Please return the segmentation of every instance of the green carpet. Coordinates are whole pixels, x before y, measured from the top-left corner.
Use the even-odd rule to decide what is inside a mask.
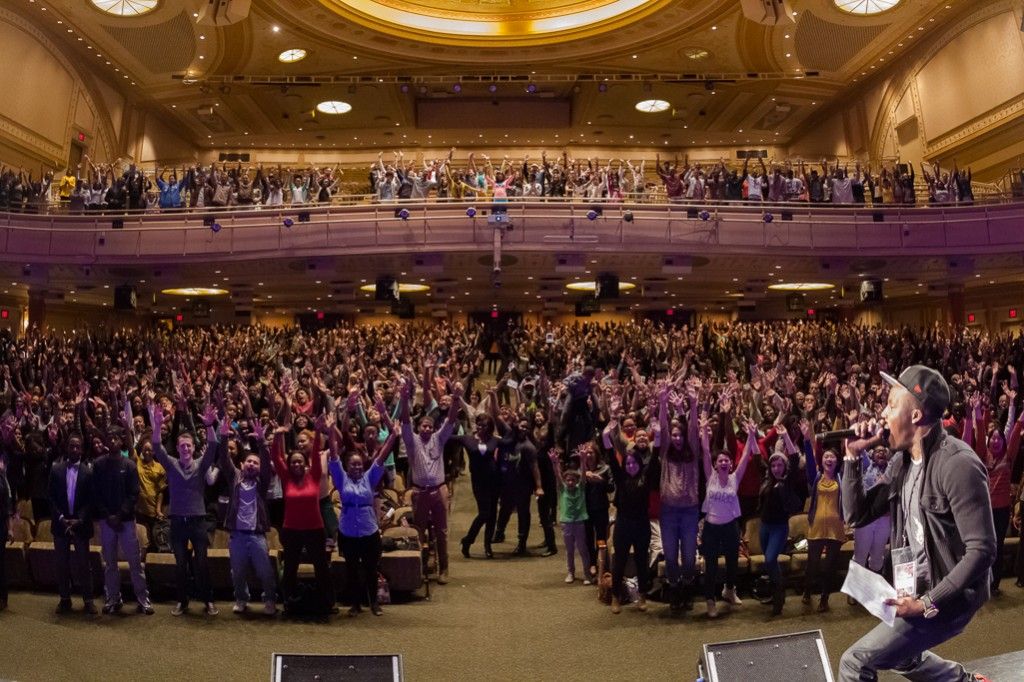
[[[750,600],[715,622],[705,619],[702,605],[684,617],[672,618],[664,605],[653,604],[646,614],[627,606],[618,617],[597,602],[595,589],[564,585],[565,557],[509,559],[512,544],[501,545],[497,560],[463,559],[458,553],[458,540],[471,518],[468,485],[461,485],[452,524],[452,583],[432,589],[432,600],[387,606],[381,619],[366,613],[354,619],[336,615],[328,626],[232,615],[229,602],[221,602],[221,616],[170,616],[171,603],[158,604],[156,616],[86,617],[80,613],[62,617],[54,616],[55,595],[13,593],[9,611],[0,615],[0,679],[28,680],[268,680],[271,652],[348,653],[401,653],[409,680],[636,680],[664,678],[693,681],[702,643],[821,628],[834,666],[844,649],[876,623],[861,609],[847,606],[843,595],[834,596],[831,614],[806,613],[798,598],[790,596],[783,617],[770,619],[766,608]],[[936,650],[942,655],[965,661],[1024,648],[1020,627],[1024,613],[1024,592],[1006,581],[1004,596],[986,606],[962,635]],[[530,544],[540,542],[540,529],[534,528]]]

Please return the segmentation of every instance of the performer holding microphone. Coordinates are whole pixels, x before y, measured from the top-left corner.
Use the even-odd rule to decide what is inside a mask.
[[[904,370],[898,379],[882,373],[891,388],[883,415],[893,456],[879,484],[865,492],[861,483],[860,452],[885,442],[881,425],[860,423],[855,427],[856,437],[847,442],[842,481],[842,500],[846,520],[856,526],[864,525],[889,512],[892,518],[890,543],[893,554],[894,582],[899,597],[888,602],[896,607],[896,624],[891,628],[883,622],[854,644],[841,657],[838,679],[844,682],[877,681],[877,670],[892,670],[913,681],[950,682],[985,679],[982,675],[967,673],[961,664],[941,658],[928,650],[960,633],[990,595],[991,571],[995,556],[996,542],[984,465],[967,443],[946,433],[940,421],[951,400],[947,382],[937,371],[917,364]]]

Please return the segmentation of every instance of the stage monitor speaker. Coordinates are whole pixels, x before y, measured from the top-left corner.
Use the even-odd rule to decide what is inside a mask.
[[[272,657],[272,682],[305,682],[315,680],[326,682],[401,682],[405,679],[402,655],[334,655],[304,654],[282,654],[274,653]]]
[[[703,679],[707,682],[749,682],[753,680],[800,682],[833,682],[829,659],[821,630],[810,631],[752,639],[703,645]]]
[[[878,303],[882,302],[884,298],[883,289],[883,284],[882,280],[876,279],[867,279],[861,282],[860,291],[860,301],[863,303]]]
[[[399,290],[398,283],[394,278],[388,277],[380,277],[376,279],[375,294],[375,300],[382,301],[395,301],[399,300]]]
[[[137,293],[135,287],[130,285],[122,285],[116,287],[114,291],[114,310],[129,310],[134,311],[137,307]]]
[[[619,279],[617,275],[612,273],[603,273],[598,275],[595,287],[595,298],[600,299],[614,299],[619,297]]]

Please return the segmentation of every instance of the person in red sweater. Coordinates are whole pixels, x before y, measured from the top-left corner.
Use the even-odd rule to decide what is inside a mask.
[[[288,453],[286,464],[284,437],[291,429],[289,423],[275,428],[272,452],[274,466],[282,485],[284,504],[284,521],[280,536],[283,549],[283,578],[281,584],[286,614],[295,614],[299,599],[296,589],[298,567],[303,550],[314,567],[317,587],[318,604],[313,615],[328,615],[331,611],[333,589],[326,546],[326,535],[320,508],[320,483],[323,472],[320,456],[307,457],[302,451],[296,450]],[[321,414],[316,421],[315,445],[310,452],[319,453],[322,434],[334,426]]]
[[[1003,549],[1009,526],[1013,502],[1011,487],[1014,464],[1020,448],[1022,428],[1024,424],[1024,410],[1020,419],[1014,420],[1016,391],[1006,388],[1009,412],[1005,431],[1000,431],[997,423],[990,429],[990,415],[983,407],[980,393],[975,393],[970,400],[971,408],[964,425],[964,440],[972,446],[986,467],[988,474],[989,491],[997,542],[995,563],[992,572],[992,594],[997,597],[1000,593],[1000,584],[1003,566]]]

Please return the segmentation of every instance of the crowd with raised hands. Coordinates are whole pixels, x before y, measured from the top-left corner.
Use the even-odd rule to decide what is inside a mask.
[[[407,159],[404,151],[394,151],[386,163],[383,151],[369,170],[369,187],[361,179],[345,182],[340,164],[322,167],[227,163],[142,167],[127,159],[99,165],[85,155],[81,163],[57,173],[41,169],[37,177],[24,169],[0,168],[0,210],[45,212],[56,206],[73,213],[302,206],[327,205],[340,195],[377,202],[469,200],[505,201],[511,198],[554,198],[593,202],[635,202],[662,201],[704,204],[735,203],[806,203],[853,206],[916,205],[970,205],[974,200],[971,169],[944,169],[937,163],[920,166],[928,191],[917,190],[914,165],[896,160],[873,167],[870,163],[791,160],[778,161],[755,157],[729,164],[724,158],[712,163],[691,162],[688,156],[665,159],[655,155],[654,176],[648,177],[647,161],[621,158],[574,158],[564,151],[551,158],[543,151],[539,160],[525,155],[521,160],[505,155],[499,163],[483,153],[469,152],[465,159],[456,159],[454,147],[444,157]]]
[[[534,505],[541,524],[543,556],[557,554],[556,528],[562,529],[567,583],[599,584],[616,614],[631,600],[645,611],[663,561],[661,592],[675,613],[703,597],[709,618],[741,605],[737,560],[756,539],[765,557],[763,601],[782,614],[787,593],[778,558],[797,540],[808,543],[804,601],[826,611],[839,574],[840,547],[854,534],[856,561],[883,571],[888,525],[885,517],[854,528],[845,517],[841,485],[844,454],[838,444],[818,441],[812,434],[883,417],[889,389],[880,374],[923,363],[948,376],[953,396],[942,426],[971,443],[989,473],[993,523],[1003,539],[1011,521],[1020,528],[1018,457],[1022,427],[1017,392],[1024,342],[964,328],[892,329],[825,323],[750,323],[665,327],[647,321],[613,324],[519,326],[499,331],[442,323],[428,326],[342,327],[312,332],[254,327],[46,334],[33,331],[0,344],[0,512],[5,546],[9,518],[52,519],[62,612],[71,609],[71,577],[76,574],[87,611],[96,611],[83,553],[97,521],[104,557],[138,555],[134,525],[167,526],[178,570],[174,615],[184,614],[195,600],[208,615],[217,613],[205,558],[212,527],[228,531],[236,613],[249,609],[248,570],[259,576],[264,611],[309,609],[321,616],[336,610],[328,557],[336,549],[346,558],[349,612],[383,612],[375,597],[382,524],[375,501],[400,475],[411,492],[412,522],[436,552],[434,580],[447,583],[449,514],[456,483],[467,471],[476,514],[459,543],[465,558],[500,556],[511,516],[517,517],[513,555],[530,556]],[[884,478],[889,455],[882,447],[862,454],[857,466],[866,489]],[[108,560],[103,611],[123,609],[116,560]],[[130,567],[138,611],[152,614],[144,573],[135,561]],[[267,533],[277,531],[283,548],[280,582],[269,565]],[[301,558],[315,569],[313,601],[296,578]],[[791,537],[789,518],[807,512],[804,537]],[[626,575],[631,552],[636,576]]]
[[[87,155],[74,167],[67,167],[61,175],[41,171],[38,179],[24,169],[0,168],[0,210],[42,213],[57,205],[71,213],[94,212],[154,211],[182,209],[228,208],[232,207],[249,208],[328,204],[339,191],[344,172],[338,167],[286,167],[279,165],[264,169],[263,164],[250,165],[213,163],[208,166],[196,164],[167,167],[159,165],[147,169],[121,158],[110,164],[94,163]]]
[[[806,163],[802,160],[765,163],[764,158],[757,158],[754,164],[746,157],[741,167],[730,169],[724,159],[714,164],[689,163],[689,159],[661,162],[660,155],[655,164],[669,201],[703,203],[731,202],[762,203],[804,203],[852,206],[918,205],[919,199],[915,186],[915,173],[913,165],[899,162],[883,164],[874,173],[871,165],[855,161],[852,172],[849,164],[841,164],[837,158],[832,165],[825,158],[818,164]],[[959,170],[954,160],[952,173],[942,173],[939,164],[934,164],[931,173],[921,164],[929,188],[927,205],[971,205],[974,201],[971,169]]]

